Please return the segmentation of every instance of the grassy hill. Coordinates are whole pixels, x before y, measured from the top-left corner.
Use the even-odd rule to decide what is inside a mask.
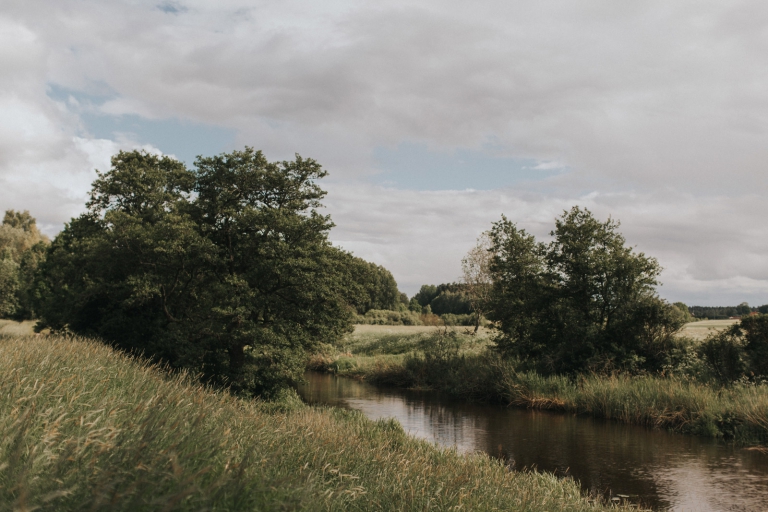
[[[542,510],[590,510],[601,507],[582,496],[577,483],[546,474],[509,472],[501,463],[482,454],[462,455],[407,436],[396,421],[370,421],[354,411],[305,407],[294,394],[287,393],[279,403],[264,403],[240,399],[199,386],[183,375],[172,376],[93,341],[49,336],[19,335],[25,326],[0,324],[0,510]]]

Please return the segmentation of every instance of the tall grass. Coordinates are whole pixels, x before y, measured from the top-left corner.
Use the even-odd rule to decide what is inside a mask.
[[[294,394],[287,393],[279,403],[265,403],[243,400],[199,386],[183,375],[172,376],[93,341],[49,336],[1,336],[0,341],[0,510],[529,510],[587,510],[601,507],[582,496],[577,484],[540,473],[510,473],[502,463],[480,454],[462,455],[407,436],[396,421],[370,421],[354,411],[304,407]]]
[[[422,334],[420,339],[390,341],[390,336],[382,336],[377,343],[374,333],[369,333],[365,340],[349,344],[343,354],[316,356],[310,368],[366,380],[373,383],[411,388],[433,389],[464,399],[533,408],[549,409],[588,415],[657,428],[664,428],[683,433],[731,439],[743,444],[768,444],[768,385],[743,383],[722,388],[682,377],[583,375],[577,378],[561,376],[543,376],[533,372],[519,371],[514,361],[502,360],[488,348],[488,338],[476,340],[468,336],[458,335],[459,347],[451,353],[435,354],[433,349],[424,343],[430,335]],[[387,354],[387,347],[396,348],[395,355]]]

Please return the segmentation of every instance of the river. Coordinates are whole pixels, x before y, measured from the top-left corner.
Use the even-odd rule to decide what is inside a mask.
[[[468,452],[480,450],[502,459],[514,470],[534,468],[577,480],[585,490],[610,495],[629,495],[631,500],[659,510],[690,511],[753,511],[768,510],[768,454],[713,440],[676,434],[575,415],[469,403],[451,400],[434,393],[381,388],[353,380],[312,372],[306,374],[308,384],[299,387],[299,392],[307,403],[330,405],[359,410],[372,419],[395,417],[411,435]]]

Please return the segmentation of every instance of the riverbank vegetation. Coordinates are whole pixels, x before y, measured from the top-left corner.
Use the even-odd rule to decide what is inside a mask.
[[[316,354],[309,361],[307,368],[365,380],[378,385],[434,390],[465,400],[575,413],[690,434],[729,439],[742,444],[768,444],[768,385],[746,379],[724,386],[713,379],[706,362],[696,356],[696,350],[687,353],[686,364],[662,374],[614,374],[542,375],[521,365],[516,360],[502,357],[495,349],[490,332],[483,330],[476,337],[459,330],[442,329],[431,332],[388,332],[383,325],[378,333],[370,329],[347,336],[338,348],[327,346],[325,352]]]
[[[493,336],[483,337],[444,328],[430,335],[419,334],[407,338],[392,336],[349,338],[337,348],[311,358],[308,367],[361,378],[382,384],[435,389],[468,399],[573,412],[694,434],[733,439],[743,443],[766,443],[768,436],[768,316],[751,315],[700,342],[680,335],[683,325],[692,318],[684,304],[670,304],[659,298],[656,289],[661,268],[656,260],[627,246],[615,220],[599,221],[587,210],[575,207],[556,219],[551,241],[543,244],[504,217],[483,235],[464,261],[465,281],[473,283],[474,300],[493,323]],[[432,297],[438,291],[422,287],[422,293]]]
[[[283,392],[275,402],[248,400],[208,388],[180,373],[171,374],[94,341],[73,337],[0,335],[0,508],[4,510],[387,510],[523,510],[582,511],[602,507],[583,496],[576,482],[536,472],[510,472],[501,462],[483,454],[462,455],[407,436],[395,420],[370,421],[355,411],[304,406],[295,394]],[[24,325],[3,323],[3,332],[18,332]]]

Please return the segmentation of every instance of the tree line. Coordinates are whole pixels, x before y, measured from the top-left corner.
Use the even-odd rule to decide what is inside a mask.
[[[725,319],[733,317],[740,317],[749,315],[753,313],[768,314],[768,305],[764,305],[757,307],[750,307],[747,302],[743,302],[737,306],[690,306],[689,309],[692,315],[698,319]]]
[[[120,348],[199,375],[205,382],[249,394],[268,395],[301,379],[307,352],[340,339],[364,315],[391,321],[429,323],[441,315],[445,321],[479,324],[487,316],[494,328],[493,342],[498,356],[518,360],[520,368],[552,373],[660,371],[679,363],[687,351],[676,334],[698,309],[660,299],[655,289],[661,269],[656,260],[627,246],[616,220],[599,221],[588,210],[575,207],[556,219],[551,242],[541,242],[506,218],[494,223],[462,260],[462,282],[423,286],[412,299],[400,292],[390,271],[332,245],[327,237],[334,223],[320,212],[325,191],[317,184],[327,173],[312,159],[269,162],[260,151],[247,147],[242,151],[197,158],[192,169],[172,158],[140,151],[120,152],[112,158],[111,168],[94,180],[85,213],[71,220],[51,243],[40,233],[28,212],[7,211],[0,230],[0,316],[38,320],[37,328],[96,337]],[[750,324],[709,346],[707,358],[727,361],[735,370],[722,370],[729,375],[755,368],[762,349]]]

